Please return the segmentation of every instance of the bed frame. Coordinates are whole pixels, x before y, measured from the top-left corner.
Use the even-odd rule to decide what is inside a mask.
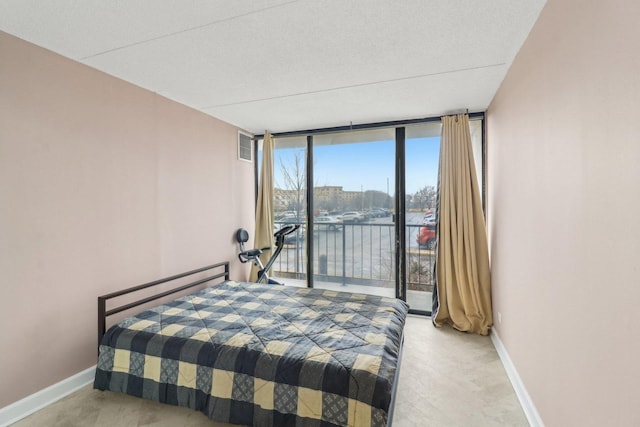
[[[398,353],[398,359],[391,390],[391,397],[388,414],[387,423],[387,427],[392,427],[393,418],[399,380],[400,370],[402,360],[404,341],[404,327],[400,339],[400,343]]]
[[[225,261],[172,276],[104,295],[98,297],[98,349],[106,330],[106,319],[110,316],[167,296],[202,284],[217,279],[224,277],[224,280],[229,280],[229,262]],[[144,298],[135,301],[130,303],[107,310],[107,301],[111,299],[136,292],[145,289],[210,270],[214,270],[218,271],[223,268],[223,272],[214,273],[209,271],[211,275],[187,284]]]
[[[142,305],[164,297],[217,279],[224,278],[224,280],[229,280],[229,262],[226,261],[154,281],[131,287],[123,290],[103,295],[98,297],[98,348],[106,331],[106,319],[110,316]],[[166,283],[179,279],[197,274],[205,271],[209,271],[208,276],[178,287],[116,307],[107,310],[106,305],[108,300]],[[404,332],[401,336],[398,357],[398,361],[392,387],[387,423],[387,427],[391,427],[393,419],[400,369],[402,358],[404,339]],[[209,270],[222,270],[224,271],[215,273]]]

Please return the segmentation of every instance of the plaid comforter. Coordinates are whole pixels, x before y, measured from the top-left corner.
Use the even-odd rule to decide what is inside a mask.
[[[399,363],[398,355],[407,306],[401,300],[353,293],[228,281],[129,318],[109,330],[101,343],[94,387],[101,390],[110,390],[202,411],[212,419],[238,424],[264,426],[386,426],[394,375]]]

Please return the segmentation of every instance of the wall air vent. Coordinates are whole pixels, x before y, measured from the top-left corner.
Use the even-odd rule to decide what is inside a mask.
[[[238,134],[238,159],[241,160],[251,162],[253,161],[252,136],[243,132],[239,131]]]

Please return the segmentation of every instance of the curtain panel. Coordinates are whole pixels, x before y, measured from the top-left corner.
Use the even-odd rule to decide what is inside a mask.
[[[274,239],[273,234],[274,230],[273,195],[274,190],[273,179],[274,142],[270,133],[266,132],[263,139],[262,162],[261,172],[258,189],[258,194],[256,212],[254,248],[261,248],[266,247],[273,248],[274,244]],[[272,253],[272,249],[264,251],[260,256],[261,261],[265,266]],[[250,277],[250,281],[257,282],[258,268],[254,265],[252,265]]]
[[[490,274],[486,230],[472,150],[468,114],[442,117],[442,132],[438,182],[439,189],[436,264],[434,303],[432,319],[436,326],[449,324],[458,330],[487,335],[493,322],[492,316]]]

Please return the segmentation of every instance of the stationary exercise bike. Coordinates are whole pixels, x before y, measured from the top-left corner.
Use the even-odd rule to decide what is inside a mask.
[[[272,256],[264,266],[259,257],[266,250],[272,249],[270,247],[266,247],[259,249],[254,249],[246,250],[244,245],[249,239],[249,235],[246,229],[238,229],[236,233],[236,239],[240,246],[239,260],[243,263],[252,262],[259,268],[258,274],[257,283],[279,284],[283,284],[268,276],[268,272],[279,255],[283,248],[286,236],[296,231],[301,226],[298,224],[288,224],[283,226],[277,231],[274,234],[276,249]]]

